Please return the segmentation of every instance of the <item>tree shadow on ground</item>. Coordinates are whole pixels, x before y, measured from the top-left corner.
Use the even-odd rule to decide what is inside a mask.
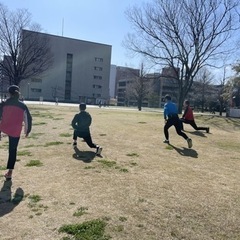
[[[0,192],[0,217],[2,217],[7,214],[11,212],[23,199],[24,195],[24,192],[22,188],[17,188],[15,193],[12,199],[12,194],[11,190],[12,182],[11,180],[5,180]]]
[[[194,132],[188,131],[184,131],[190,134],[202,137],[208,137],[203,133],[205,132],[197,131],[192,131]],[[208,134],[210,134],[209,132]]]
[[[198,158],[198,154],[197,151],[193,150],[195,149],[184,148],[186,147],[180,148],[179,148],[171,144],[168,145],[170,146],[180,154],[180,155],[194,158]]]
[[[96,153],[91,151],[80,151],[76,146],[74,149],[75,153],[73,154],[73,158],[77,159],[75,160],[80,160],[86,163],[90,163],[96,156]],[[99,156],[97,157],[101,157],[103,156]]]

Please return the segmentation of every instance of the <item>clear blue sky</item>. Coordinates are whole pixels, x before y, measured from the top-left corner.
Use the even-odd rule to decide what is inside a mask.
[[[3,5],[7,6],[9,10],[13,11],[19,8],[26,8],[32,15],[32,21],[40,24],[44,32],[55,35],[63,36],[73,38],[89,41],[112,45],[112,58],[111,63],[120,66],[139,67],[140,60],[136,58],[133,59],[128,57],[126,53],[126,49],[122,46],[122,42],[127,33],[131,31],[131,26],[124,13],[128,7],[141,4],[143,0],[43,0],[39,1],[35,0],[0,0]]]

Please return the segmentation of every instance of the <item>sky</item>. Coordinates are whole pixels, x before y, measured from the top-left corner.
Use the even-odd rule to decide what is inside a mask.
[[[140,62],[140,58],[131,58],[124,47],[122,45],[124,38],[129,32],[132,32],[131,25],[126,17],[125,12],[128,8],[134,5],[138,5],[143,2],[140,0],[63,0],[16,0],[0,0],[3,5],[7,6],[9,10],[14,11],[17,9],[26,9],[32,14],[32,22],[40,24],[44,32],[50,34],[83,40],[100,43],[107,44],[112,46],[112,53],[111,64],[121,66],[125,66],[139,68]]]

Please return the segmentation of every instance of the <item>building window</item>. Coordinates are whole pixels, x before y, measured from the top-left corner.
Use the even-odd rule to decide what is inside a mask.
[[[94,75],[94,79],[98,79],[101,80],[102,78],[102,76]]]
[[[126,82],[119,82],[119,87],[121,87],[126,86]]]
[[[42,89],[36,88],[31,88],[31,92],[40,93],[42,92]]]
[[[94,83],[93,88],[97,89],[101,89],[103,87],[100,85],[95,85]]]
[[[32,84],[34,82],[38,83],[42,83],[42,79],[34,78],[32,78],[31,80]]]
[[[102,71],[104,69],[101,67],[96,67],[95,65],[94,70],[98,71]]]
[[[73,54],[67,54],[66,65],[66,70],[65,87],[65,98],[66,100],[70,100],[71,98],[71,90],[72,76],[72,72],[73,58]]]
[[[95,57],[95,62],[103,62],[103,58],[97,57]]]

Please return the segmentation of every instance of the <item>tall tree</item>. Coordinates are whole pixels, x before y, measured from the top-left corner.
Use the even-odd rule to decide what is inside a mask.
[[[210,84],[211,84],[213,80],[213,76],[210,71],[209,72],[207,68],[203,68],[199,70],[199,71],[196,75],[195,79],[194,80],[193,89],[194,97],[193,95],[194,100],[200,102],[201,106],[201,112],[204,112],[205,107],[207,100],[209,97]]]
[[[14,84],[18,85],[24,79],[36,76],[42,73],[48,69],[51,65],[53,59],[50,51],[48,38],[39,34],[41,30],[40,25],[36,24],[31,24],[31,16],[29,12],[25,9],[19,9],[15,12],[11,12],[4,5],[0,4],[0,68],[5,81],[7,81],[7,84]],[[28,29],[32,31],[30,31],[23,29]]]
[[[134,27],[136,34],[128,34],[124,41],[125,47],[131,51],[145,56],[161,66],[169,66],[176,70],[176,77],[179,87],[178,101],[179,111],[181,113],[184,100],[192,86],[194,78],[199,70],[205,66],[213,64],[214,60],[219,59],[220,55],[225,55],[230,52],[233,44],[229,44],[229,40],[233,37],[233,34],[240,28],[238,9],[240,2],[237,0],[180,0],[152,0],[152,2],[146,4],[141,7],[134,6],[126,11],[126,15]]]

